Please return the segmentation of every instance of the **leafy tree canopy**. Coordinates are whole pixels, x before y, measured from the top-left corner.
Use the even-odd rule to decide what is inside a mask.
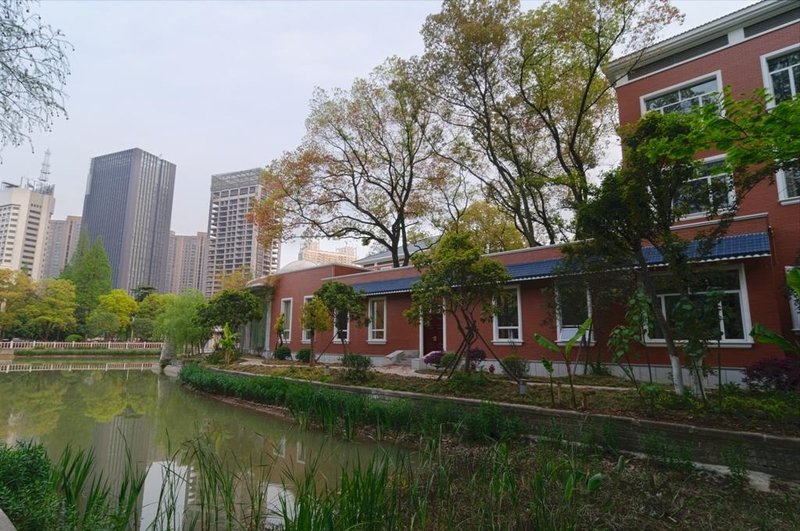
[[[259,320],[263,314],[262,304],[255,296],[247,291],[239,291],[227,290],[218,294],[211,299],[200,309],[198,317],[202,323],[208,327],[221,326],[228,324],[233,330],[237,330],[244,324],[250,321]]]
[[[99,238],[89,247],[88,237],[84,231],[80,237],[75,253],[70,262],[61,274],[61,278],[71,281],[76,289],[78,307],[76,311],[76,316],[80,324],[85,324],[86,318],[99,305],[99,297],[110,292],[112,288],[112,272],[111,265]]]
[[[127,329],[130,325],[132,317],[137,309],[137,305],[136,300],[121,289],[115,289],[104,295],[99,296],[99,302],[98,309],[102,311],[114,314],[118,320],[120,328]]]

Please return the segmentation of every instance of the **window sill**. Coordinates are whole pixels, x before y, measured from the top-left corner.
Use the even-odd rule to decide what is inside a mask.
[[[376,345],[383,345],[387,344],[387,341],[385,340],[367,340],[367,344]]]
[[[754,347],[754,342],[750,341],[739,341],[737,342],[722,342],[718,344],[717,342],[711,343],[709,345],[709,349],[716,349],[719,344],[719,348],[748,349]],[[648,347],[659,347],[666,348],[666,343],[662,341],[646,341],[645,344]],[[680,341],[677,345],[681,345]]]
[[[311,342],[310,340],[303,339],[302,341],[301,339],[301,344],[309,344],[310,346]]]
[[[492,344],[496,345],[511,346],[520,346],[524,345],[524,341],[518,340],[502,340],[494,339],[493,341],[492,339]]]
[[[779,199],[779,204],[783,206],[793,205],[798,204],[800,204],[800,196],[796,197],[793,197],[789,198]]]

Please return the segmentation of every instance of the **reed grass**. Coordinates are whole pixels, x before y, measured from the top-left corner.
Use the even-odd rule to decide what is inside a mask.
[[[514,439],[523,433],[521,420],[516,416],[503,411],[498,406],[486,403],[474,408],[434,401],[422,401],[403,399],[379,400],[363,395],[268,376],[244,377],[217,372],[195,365],[187,365],[182,368],[180,378],[182,382],[196,389],[213,394],[237,398],[267,405],[285,407],[303,428],[315,426],[330,434],[352,440],[360,429],[371,429],[380,439],[388,434],[401,435],[422,435],[443,432],[456,435],[467,441],[497,441]]]

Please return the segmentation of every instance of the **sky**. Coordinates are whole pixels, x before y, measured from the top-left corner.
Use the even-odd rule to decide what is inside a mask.
[[[45,149],[51,150],[50,180],[55,186],[56,205],[54,219],[81,214],[90,158],[138,146],[177,165],[171,229],[182,235],[206,230],[211,175],[263,166],[301,142],[313,88],[349,87],[355,78],[364,76],[391,55],[406,57],[422,53],[423,45],[419,31],[427,15],[440,11],[439,1],[275,1],[227,2],[193,1],[75,2],[50,0],[35,7],[46,22],[62,31],[75,50],[70,53],[70,73],[65,90],[68,117],[56,119],[51,131],[32,134],[32,146],[4,147],[0,153],[0,180],[12,182],[39,176]],[[684,25],[665,28],[664,39],[755,2],[751,0],[672,0],[686,16]],[[296,259],[299,242],[283,245],[282,265]],[[525,7],[535,7],[539,2],[525,2]],[[328,242],[322,246],[332,249],[338,245]]]

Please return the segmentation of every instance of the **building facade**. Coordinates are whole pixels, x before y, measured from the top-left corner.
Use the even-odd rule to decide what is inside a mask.
[[[26,271],[35,281],[41,277],[45,254],[45,244],[47,233],[47,227],[55,207],[54,186],[42,181],[35,181],[19,186],[4,182],[0,186],[0,267],[8,269]]]
[[[621,78],[616,88],[622,124],[635,122],[646,112],[679,112],[700,104],[713,103],[723,86],[730,86],[733,94],[746,96],[764,87],[779,100],[800,94],[800,8],[797,3],[765,1],[731,14],[610,64],[610,78]],[[710,346],[709,358],[722,364],[722,381],[741,382],[742,369],[762,359],[785,356],[776,346],[755,343],[748,333],[756,322],[791,338],[800,336],[800,312],[786,291],[786,269],[800,266],[800,190],[796,173],[761,182],[735,208],[737,212],[726,233],[709,250],[690,245],[691,258],[703,264],[697,275],[714,275],[722,292],[718,325],[721,339]],[[409,323],[403,314],[411,305],[410,291],[420,274],[414,267],[382,269],[380,256],[357,261],[368,269],[285,268],[270,283],[271,299],[267,304],[267,318],[250,326],[263,326],[265,352],[274,349],[274,323],[280,314],[286,315],[288,344],[293,352],[308,345],[300,323],[301,306],[325,282],[334,280],[351,285],[366,296],[369,324],[348,331],[348,350],[381,358],[400,351],[422,355],[433,350],[456,350],[461,339],[454,321],[446,316],[423,323]],[[557,374],[563,374],[563,361],[533,340],[535,332],[563,344],[589,315],[597,323],[604,318],[606,325],[572,353],[579,371],[588,356],[610,362],[606,346],[608,331],[624,319],[625,307],[592,306],[591,296],[569,302],[558,294],[558,270],[564,258],[558,245],[496,253],[489,256],[503,264],[511,278],[501,313],[478,324],[483,347],[501,357],[516,355],[528,359],[530,374],[547,376],[539,359],[552,359]],[[633,371],[646,380],[649,367],[657,380],[667,381],[672,377],[665,343],[657,329],[642,336],[641,360],[649,359],[652,366],[633,361]],[[672,229],[686,240],[719,222],[700,210],[684,219]],[[662,266],[660,255],[654,249],[644,250],[652,268]],[[664,290],[657,296],[666,309],[678,295]],[[710,169],[725,153],[703,153]],[[697,179],[727,179],[726,175],[708,171]],[[342,346],[333,342],[325,353],[341,355]],[[330,340],[331,332],[318,337],[322,349]],[[718,377],[712,376],[704,384],[714,387]]]
[[[211,182],[208,229],[208,246],[204,292],[209,297],[221,290],[221,277],[236,271],[243,271],[254,277],[272,274],[278,270],[280,259],[280,245],[277,241],[268,247],[258,241],[257,228],[250,218],[253,204],[266,196],[261,181],[261,168],[254,168],[249,170],[213,175]]]
[[[169,246],[167,272],[167,281],[165,287],[165,292],[179,294],[188,290],[196,290],[202,292],[205,286],[204,285],[208,240],[207,233],[199,232],[195,235],[177,235],[171,231]]]
[[[54,278],[59,276],[71,259],[77,247],[81,231],[81,218],[77,216],[68,216],[63,220],[49,220],[45,245],[44,258],[42,265],[41,278]]]
[[[352,264],[357,260],[356,248],[350,245],[346,245],[333,251],[321,249],[320,244],[318,240],[307,240],[303,245],[298,254],[298,260],[305,260],[319,264],[337,263],[342,264]]]
[[[82,218],[83,229],[92,243],[99,236],[112,266],[112,281],[114,287],[131,291],[141,286],[153,286],[163,291],[166,283],[167,259],[176,167],[173,163],[134,147],[128,150],[96,157],[91,160]]]

